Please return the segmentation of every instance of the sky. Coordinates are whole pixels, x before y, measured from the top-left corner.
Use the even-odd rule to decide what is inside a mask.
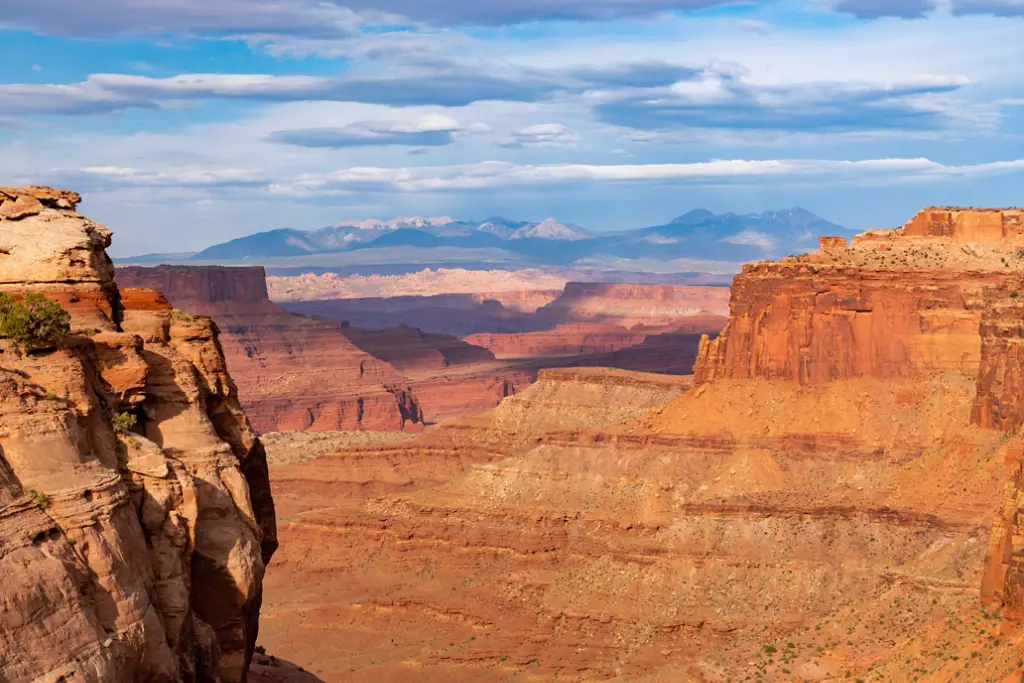
[[[115,230],[114,256],[191,251],[255,232],[280,228],[315,229],[347,220],[415,215],[536,220],[552,217],[599,231],[658,225],[697,207],[739,213],[802,207],[853,229],[897,227],[924,205],[1009,206],[1024,203],[1024,0],[429,0],[0,0],[0,185],[49,184],[82,192],[82,212]]]

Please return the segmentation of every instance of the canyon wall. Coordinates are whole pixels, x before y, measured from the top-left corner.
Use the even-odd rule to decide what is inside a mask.
[[[276,520],[264,450],[241,409],[212,321],[204,317],[177,318],[159,292],[139,290],[118,291],[105,250],[112,234],[75,212],[78,195],[48,188],[0,188],[0,290],[17,298],[33,290],[67,303],[73,332],[61,341],[28,348],[0,337],[0,600],[0,679],[7,681],[192,681],[205,683],[245,681],[258,630],[264,569],[277,547]]]
[[[290,314],[268,300],[264,268],[184,267],[162,266],[153,268],[127,267],[117,269],[116,278],[122,287],[144,287],[162,291],[176,307],[215,318],[221,330],[226,356],[244,406],[257,430],[264,432],[309,429],[320,431],[363,429],[400,430],[421,425],[421,409],[407,381],[392,365],[362,350],[342,334],[337,325]]]
[[[733,283],[730,321],[718,338],[703,344],[695,371],[698,383],[717,378],[740,379],[788,379],[807,384],[859,377],[897,378],[922,376],[947,370],[976,374],[981,352],[979,329],[984,302],[984,289],[1000,282],[998,273],[898,269],[876,270],[782,262],[747,265]]]
[[[289,550],[271,571],[275,619],[267,623],[266,640],[336,675],[388,681],[434,678],[440,680],[779,681],[1012,681],[1022,677],[1024,549],[1019,521],[1024,507],[1024,440],[1019,435],[1024,317],[1019,283],[1024,264],[1012,240],[964,241],[956,234],[979,235],[990,217],[956,210],[952,226],[867,233],[851,241],[828,239],[813,253],[748,267],[733,282],[729,321],[719,339],[702,341],[695,378],[651,376],[616,370],[566,369],[542,372],[539,381],[486,414],[459,420],[400,444],[346,448],[309,462],[272,465],[283,490],[305,493],[288,497]]]

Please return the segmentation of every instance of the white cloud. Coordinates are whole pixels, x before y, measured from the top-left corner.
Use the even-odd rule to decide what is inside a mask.
[[[569,148],[578,146],[582,139],[580,135],[561,124],[553,123],[548,123],[529,126],[516,131],[502,143],[502,146],[512,148],[529,148],[546,149]]]
[[[265,185],[268,179],[260,172],[255,170],[235,169],[183,169],[171,171],[148,171],[125,167],[109,166],[91,166],[75,170],[57,169],[51,173],[56,176],[73,183],[77,181],[87,186],[106,185],[112,187],[169,187],[192,188]]]
[[[483,124],[474,124],[463,128],[457,120],[449,116],[437,114],[430,114],[417,119],[398,121],[369,121],[357,122],[338,127],[327,127],[305,128],[274,131],[268,136],[269,140],[302,147],[338,149],[362,147],[409,146],[418,148],[408,153],[421,154],[427,151],[425,147],[438,147],[452,144],[460,134],[475,135],[490,130]]]
[[[774,250],[776,245],[775,241],[769,235],[750,229],[745,229],[739,233],[725,238],[723,241],[731,244],[755,246],[762,249],[766,252],[770,252]]]
[[[740,22],[740,27],[745,31],[765,35],[771,32],[772,26],[770,23],[760,20],[745,20]]]
[[[886,182],[895,179],[919,179],[1006,174],[1024,171],[1024,159],[961,166],[945,165],[924,158],[912,159],[894,158],[852,161],[828,160],[721,160],[693,163],[602,165],[579,164],[525,165],[494,161],[466,165],[398,168],[357,167],[320,174],[302,174],[293,181],[275,183],[271,190],[281,193],[306,193],[355,188],[417,192],[439,192],[481,190],[511,186],[549,185],[563,183],[669,182],[689,184],[725,185],[756,180],[769,183],[813,179],[819,182]]]

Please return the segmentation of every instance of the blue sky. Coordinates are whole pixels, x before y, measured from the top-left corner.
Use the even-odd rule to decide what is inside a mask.
[[[145,0],[5,0],[0,22],[0,184],[47,183],[83,192],[82,211],[116,231],[114,255],[191,250],[257,231],[285,227],[313,229],[348,219],[413,215],[563,220],[601,231],[658,224],[694,208],[743,212],[801,206],[853,228],[894,227],[927,204],[1024,205],[1024,0],[494,0],[485,3],[460,0]]]

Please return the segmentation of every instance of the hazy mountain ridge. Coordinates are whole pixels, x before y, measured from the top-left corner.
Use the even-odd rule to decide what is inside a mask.
[[[757,214],[714,213],[700,208],[677,217],[666,224],[616,232],[597,233],[551,218],[537,222],[492,217],[480,222],[448,218],[403,217],[390,220],[346,221],[311,232],[287,228],[253,234],[215,245],[197,253],[168,260],[197,261],[238,260],[330,254],[397,247],[473,249],[496,248],[538,264],[565,265],[581,259],[610,254],[619,258],[668,260],[687,257],[737,262],[757,260],[813,249],[819,236],[852,234],[848,230],[799,207],[781,211],[768,211]],[[151,254],[124,261],[155,262],[172,255]]]

